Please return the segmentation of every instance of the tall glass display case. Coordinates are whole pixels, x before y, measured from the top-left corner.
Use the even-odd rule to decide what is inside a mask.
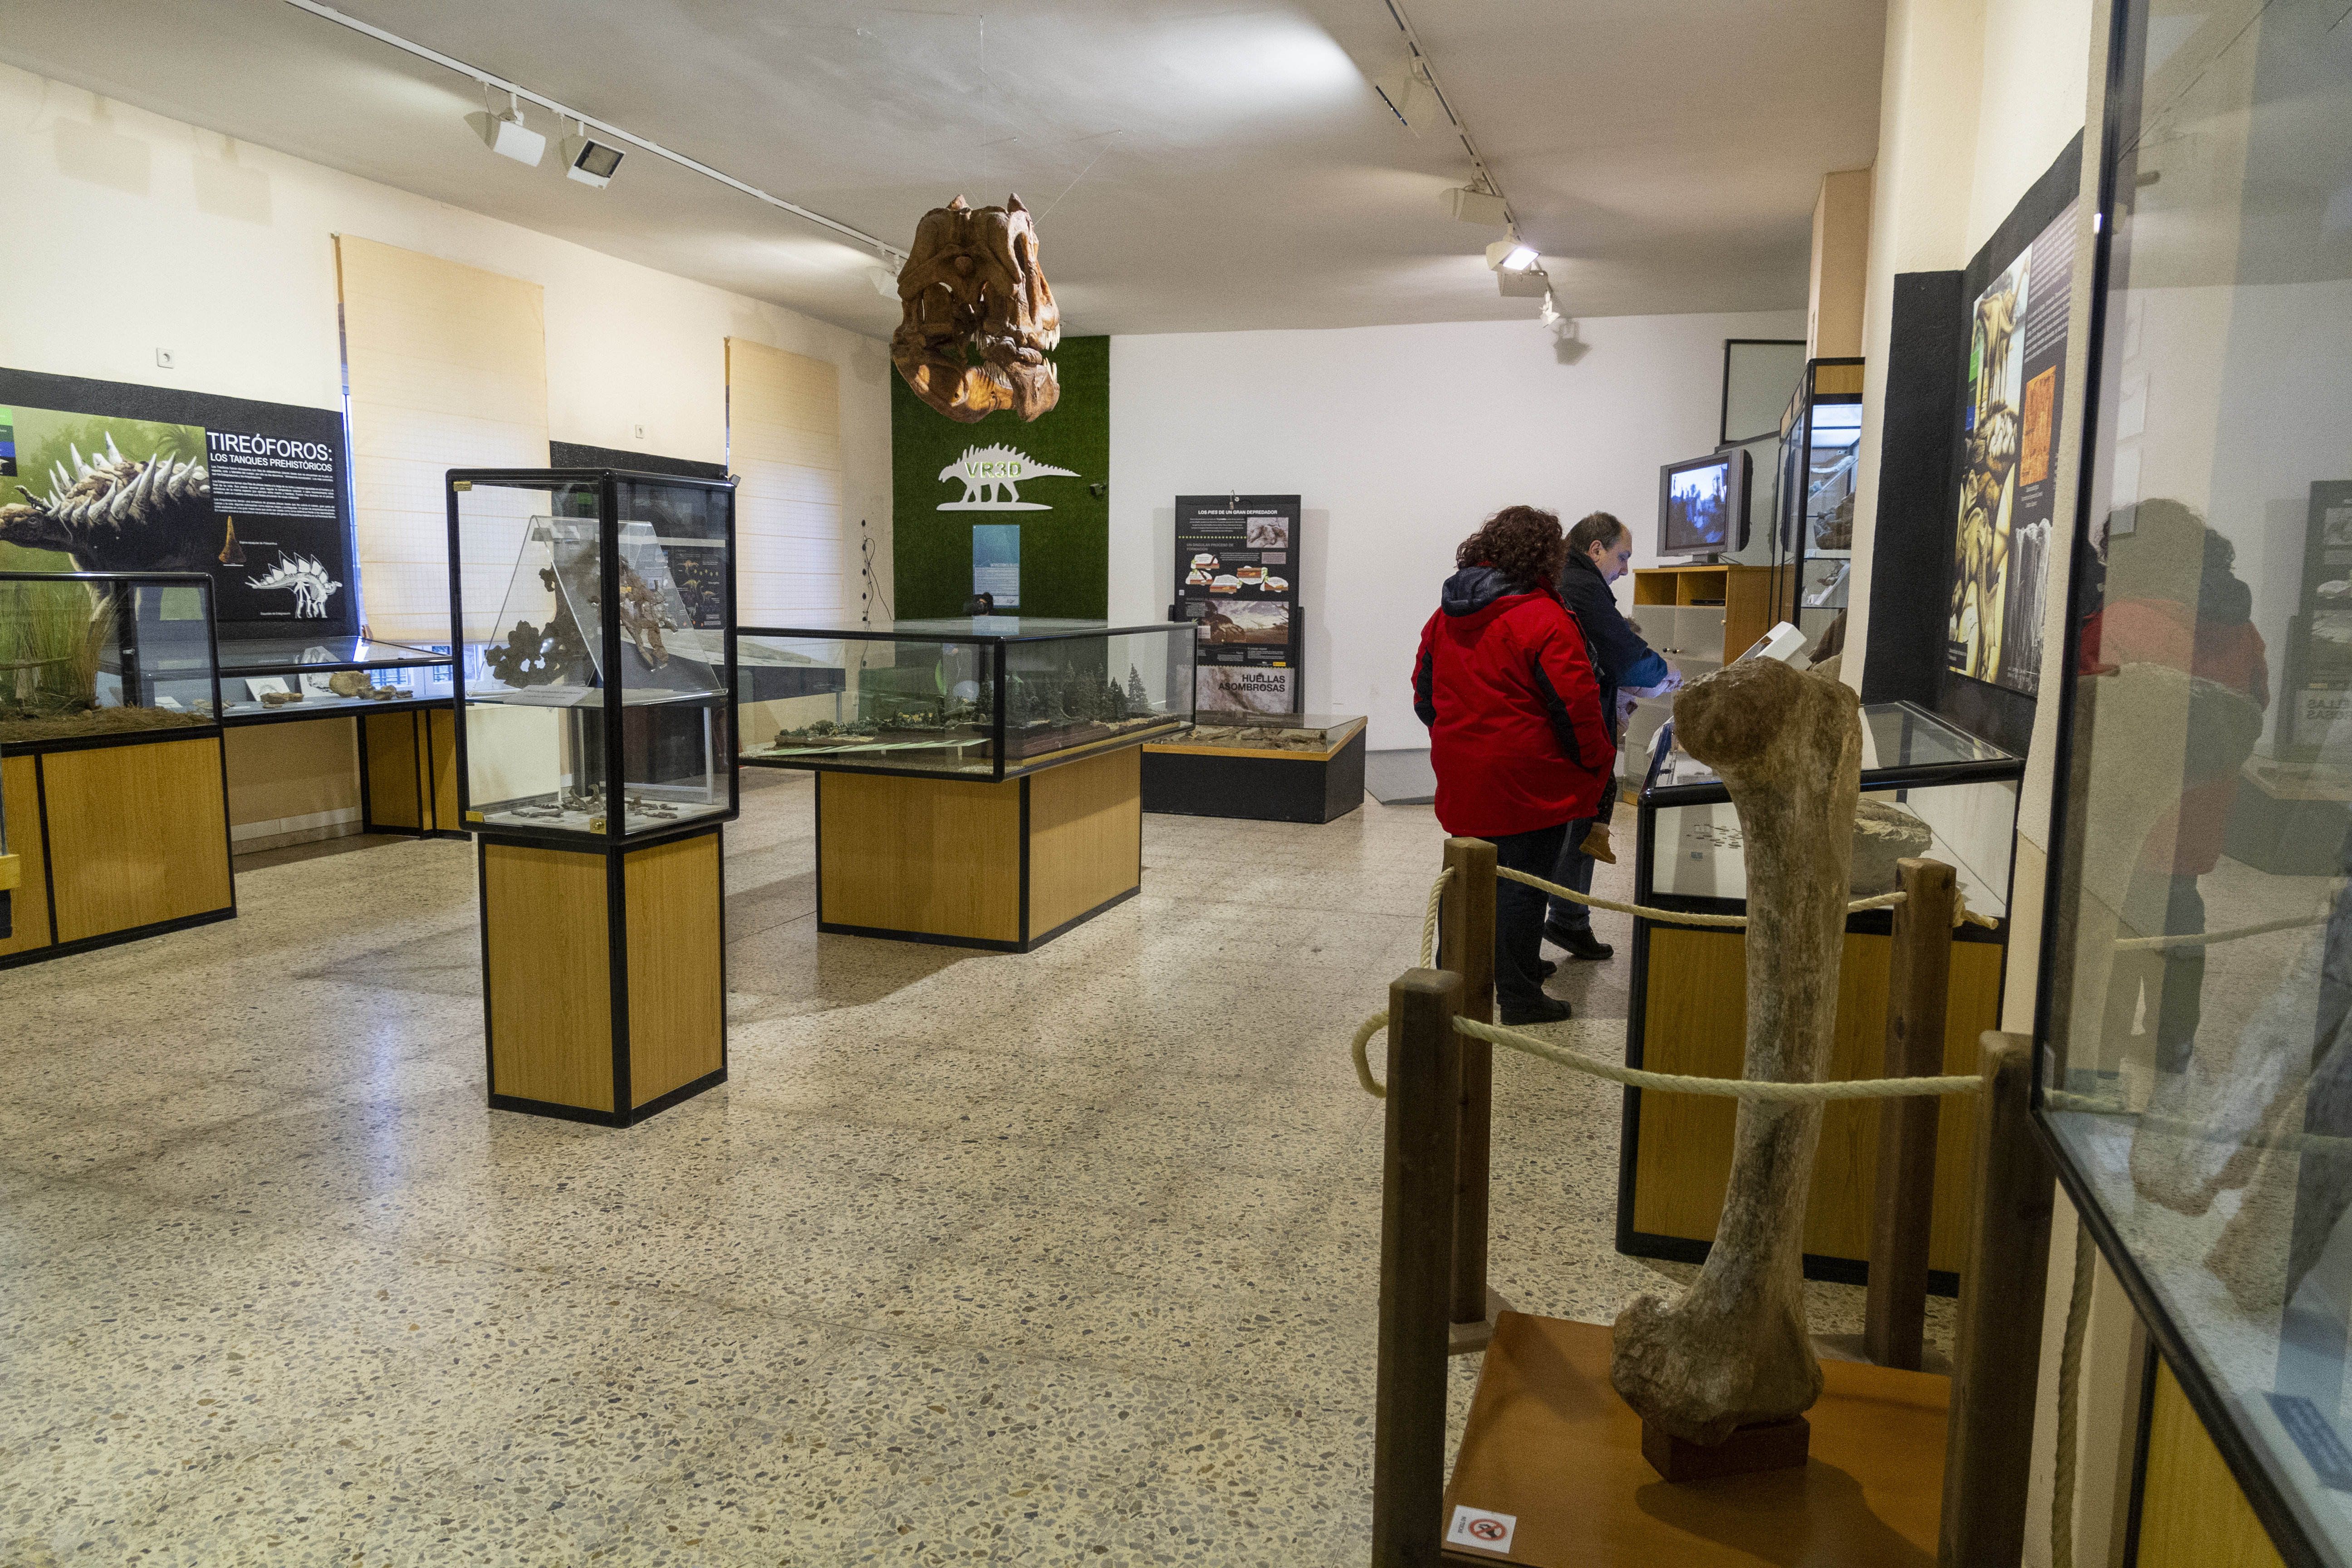
[[[0,939],[0,968],[235,916],[211,584],[203,574],[0,573],[0,792],[8,799],[19,886],[9,935]]]
[[[627,839],[732,817],[736,811],[730,720],[734,668],[732,484],[595,470],[451,471],[449,500],[453,620],[462,630],[464,651],[458,775],[466,823],[530,837]]]
[[[1192,723],[1195,626],[1190,622],[1119,626],[1105,623],[982,616],[960,619],[741,629],[738,650],[745,674],[741,761],[751,764],[1005,780],[1086,755],[1174,733]]]
[[[1853,837],[1852,896],[1860,899],[1895,890],[1899,858],[1927,858],[1952,866],[1969,910],[1997,921],[1995,929],[1962,926],[1952,947],[1944,1071],[1973,1072],[1979,1032],[1998,1026],[2018,791],[2024,761],[1907,702],[1864,704],[1861,790]],[[1621,1160],[1617,1247],[1629,1254],[1696,1262],[1707,1253],[1729,1173],[1734,1101],[1628,1090]],[[1744,932],[1634,920],[1626,1062],[1649,1070],[1738,1078],[1744,1058]],[[1633,901],[1648,907],[1705,915],[1748,911],[1743,830],[1727,788],[1712,770],[1680,749],[1669,721],[1654,740],[1635,820]],[[1874,1110],[1859,1101],[1828,1108],[1806,1226],[1806,1268],[1810,1277],[1861,1284],[1867,1271]],[[1937,1196],[1928,1250],[1932,1288],[1951,1294],[1966,1237],[1966,1189],[1973,1108],[1966,1097],[1948,1097],[1939,1110]],[[1878,909],[1848,915],[1840,983],[1842,997],[1884,994],[1892,961],[1892,911]],[[1883,1007],[1842,1006],[1829,1077],[1878,1077],[1884,1052]]]
[[[737,814],[731,710],[734,684],[734,484],[613,470],[451,470],[447,483],[452,619],[462,647],[457,770],[463,815],[479,847],[489,1105],[497,1109],[626,1126],[726,1080],[722,825]]]
[[[1810,360],[1782,418],[1773,487],[1771,558],[1784,598],[1778,616],[1793,622],[1813,645],[1847,606],[1856,503],[1856,472],[1862,427],[1863,360],[1851,358]]]
[[[2339,3],[2233,0],[2216,5],[2117,4],[2095,238],[2094,367],[2063,663],[2045,664],[2040,701],[2060,704],[2056,816],[2037,1008],[2038,1107],[2067,1194],[2153,1342],[2137,1454],[2126,1453],[2142,1560],[2352,1563],[2352,717],[2335,650],[2352,639],[2352,247],[2343,220],[2352,174],[2352,45]],[[2210,1446],[2148,1437],[2202,1429]]]

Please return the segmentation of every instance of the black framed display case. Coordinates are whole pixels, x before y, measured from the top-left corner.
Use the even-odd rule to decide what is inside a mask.
[[[0,788],[11,802],[18,868],[10,935],[0,941],[0,967],[28,963],[235,916],[211,581],[203,574],[0,573]]]
[[[1135,895],[1140,887],[1141,750],[1147,741],[1181,733],[1192,721],[1196,628],[1191,622],[1142,624],[985,617],[742,629],[738,647],[748,677],[739,717],[743,764],[814,772],[820,931],[1025,952]]]
[[[2040,700],[2057,703],[2056,790],[2035,1015],[2036,1119],[2068,1198],[2144,1326],[2150,1351],[2130,1479],[2126,1561],[2284,1561],[2299,1568],[2352,1562],[2352,1382],[2345,1374],[2352,1301],[2344,1220],[2352,1187],[2352,817],[2345,788],[2352,731],[2308,658],[2311,633],[2352,601],[2352,520],[2322,503],[2348,473],[2352,373],[2342,347],[2352,324],[2340,192],[2352,178],[2352,68],[2339,5],[2241,0],[2196,11],[2117,0],[2092,251],[2091,372],[2063,652],[2043,667]],[[2248,834],[2245,814],[2294,807],[2294,845]],[[2273,688],[2281,668],[2312,684]]]
[[[459,806],[478,844],[489,1104],[493,1107],[626,1126],[726,1079],[722,825],[738,811],[733,751],[734,483],[605,469],[462,470],[447,474],[452,622],[461,641],[462,678],[455,740]]]
[[[227,728],[349,719],[355,731],[362,832],[424,837],[464,837],[457,793],[454,657],[446,650],[359,637],[228,637],[220,643],[225,724]]]
[[[1972,1071],[1979,1033],[1998,1024],[2017,798],[2023,761],[1907,702],[1863,705],[1864,743],[1852,889],[1856,899],[1894,890],[1898,858],[1924,856],[1953,866],[1970,910],[1998,921],[1994,930],[1967,924],[1955,936],[1946,1035],[1948,1072]],[[1616,1247],[1630,1255],[1699,1262],[1709,1250],[1729,1173],[1735,1103],[1727,1100],[1624,1091]],[[1744,932],[1633,920],[1626,1064],[1653,1071],[1739,1077],[1745,1045]],[[1743,836],[1729,792],[1714,772],[1678,748],[1670,721],[1658,731],[1637,803],[1633,902],[1702,915],[1746,912]],[[1870,1237],[1874,1110],[1856,1101],[1828,1108],[1807,1217],[1805,1264],[1809,1278],[1863,1283]],[[1875,909],[1848,915],[1831,1078],[1875,1077],[1884,1050],[1885,1001],[1892,956],[1892,911]],[[1941,1105],[1929,1259],[1931,1288],[1949,1295],[1965,1240],[1972,1102],[1956,1095]]]
[[[1856,500],[1856,475],[1863,424],[1864,362],[1857,357],[1809,360],[1782,418],[1775,462],[1770,551],[1775,586],[1785,597],[1774,615],[1797,626],[1811,646],[1848,605]]]

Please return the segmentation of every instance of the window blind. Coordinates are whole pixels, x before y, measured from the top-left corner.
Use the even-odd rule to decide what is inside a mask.
[[[737,588],[740,624],[778,626],[840,613],[844,601],[842,481],[838,374],[834,364],[738,338],[726,341],[730,468],[738,476]]]

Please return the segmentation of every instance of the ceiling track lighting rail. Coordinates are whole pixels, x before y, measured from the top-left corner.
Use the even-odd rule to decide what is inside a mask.
[[[1500,186],[1488,169],[1470,131],[1454,109],[1437,77],[1434,62],[1422,45],[1415,30],[1400,0],[1383,0],[1388,11],[1404,36],[1410,51],[1409,74],[1416,74],[1427,86],[1461,142],[1474,170],[1473,187],[1492,195],[1502,203],[1507,226],[1515,237],[1518,231],[1517,217]]]
[[[895,264],[905,262],[908,252],[874,236],[765,191],[692,158],[458,59],[363,21],[315,0],[284,0],[289,5],[470,79],[488,88],[530,101],[581,126],[583,140],[590,131],[703,176],[870,249]]]

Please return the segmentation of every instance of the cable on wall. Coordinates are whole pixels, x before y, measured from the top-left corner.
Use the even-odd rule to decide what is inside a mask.
[[[288,5],[478,81],[486,90],[495,89],[544,108],[560,118],[567,118],[643,152],[711,180],[853,241],[900,264],[908,253],[876,237],[770,193],[690,157],[454,58],[346,14],[316,0],[285,0]]]

